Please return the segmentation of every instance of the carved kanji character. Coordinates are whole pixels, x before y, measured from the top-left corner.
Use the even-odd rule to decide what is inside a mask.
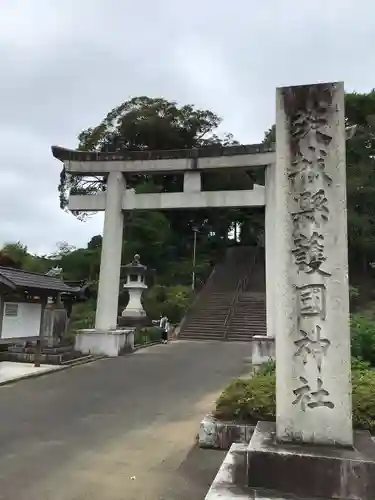
[[[307,356],[311,354],[315,360],[317,364],[318,371],[321,372],[322,361],[322,357],[326,354],[327,350],[331,343],[327,338],[321,338],[321,327],[317,324],[309,336],[307,332],[303,330],[300,330],[300,334],[302,335],[302,338],[294,342],[297,349],[294,356],[302,356],[304,365],[307,363]]]
[[[326,407],[330,409],[333,409],[335,405],[332,401],[326,400],[325,399],[329,394],[329,392],[323,388],[323,382],[319,377],[317,380],[317,391],[312,391],[307,379],[301,376],[300,375],[299,380],[303,384],[292,392],[296,395],[296,399],[292,403],[293,405],[300,404],[302,411],[306,411],[307,408],[313,409],[321,407]]]
[[[328,200],[325,194],[325,193],[324,189],[319,189],[316,193],[312,194],[311,199],[311,204],[314,211],[319,212],[322,219],[326,221],[328,218],[329,211],[328,204]]]
[[[329,392],[323,388],[323,382],[319,377],[317,380],[317,391],[311,392],[311,401],[307,403],[308,407],[311,408],[326,407],[330,409],[333,409],[335,405],[330,401],[324,401],[325,396],[329,396]]]
[[[298,113],[291,126],[291,132],[294,139],[294,145],[295,152],[294,157],[289,174],[289,177],[293,182],[298,174],[303,183],[311,183],[321,176],[330,184],[332,180],[325,170],[325,158],[327,155],[327,146],[332,140],[328,126],[328,122],[324,111],[312,108]]]
[[[297,287],[298,294],[299,300],[299,311],[301,316],[309,316],[320,315],[324,320],[325,316],[325,286],[320,284],[314,284],[310,285],[305,285],[301,287]]]
[[[300,403],[302,411],[306,411],[306,406],[310,400],[311,399],[310,392],[311,390],[307,380],[303,377],[299,377],[299,379],[302,383],[303,385],[296,389],[292,391],[295,394],[296,398],[292,403],[294,405]]]
[[[322,264],[326,261],[326,257],[324,255],[324,244],[323,246],[324,236],[314,231],[310,238],[301,233],[294,235],[294,248],[292,252],[294,255],[296,263],[299,269],[309,274],[316,272],[324,276],[330,276],[330,273],[320,269]]]

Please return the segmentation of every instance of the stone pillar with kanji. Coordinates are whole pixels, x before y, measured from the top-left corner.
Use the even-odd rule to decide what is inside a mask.
[[[353,445],[351,389],[351,371],[347,242],[344,88],[342,83],[333,83],[277,89],[277,159],[275,175],[276,196],[275,201],[278,220],[275,230],[276,263],[274,267],[276,292],[275,306],[277,330],[276,341],[277,373],[277,437],[278,441],[345,446]]]

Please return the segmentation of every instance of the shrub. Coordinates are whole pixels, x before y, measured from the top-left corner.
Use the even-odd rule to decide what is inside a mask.
[[[257,372],[257,374],[262,375],[266,375],[275,373],[276,369],[276,365],[275,361],[268,361],[262,364],[261,364]]]
[[[69,323],[68,327],[69,335],[74,335],[77,330],[89,328],[93,328],[95,323],[95,319],[96,307],[94,300],[90,300],[83,302],[78,302],[72,306],[72,312]]]
[[[353,286],[349,286],[349,294],[350,300],[356,300],[360,298],[360,292],[358,287]]]
[[[351,320],[351,334],[352,356],[356,357],[368,362],[373,366],[375,366],[375,322],[371,319],[359,314],[353,314]]]
[[[269,373],[259,372],[249,379],[245,380],[241,379],[233,381],[224,391],[216,402],[215,417],[227,420],[242,420],[254,424],[259,420],[275,421],[276,405],[275,390],[276,380],[273,366],[270,364],[264,371]],[[368,369],[368,365],[360,360],[354,360],[352,367],[353,405],[353,423],[355,428],[368,430],[373,433],[375,429],[375,389],[375,372]]]
[[[233,381],[221,395],[217,402],[215,414],[216,417],[228,420],[236,419],[248,421],[255,424],[259,420],[275,420],[276,410],[275,387],[275,374],[261,375],[257,374],[247,380],[240,379]]]
[[[368,371],[371,367],[370,363],[359,358],[352,357],[351,364],[352,371]]]
[[[142,345],[147,344],[151,342],[156,342],[161,340],[162,334],[162,329],[158,327],[154,326],[155,327],[148,327],[137,329],[135,333],[135,339],[134,341],[135,345]]]
[[[375,401],[374,397],[375,391],[375,372],[371,370],[360,370],[356,371],[353,371],[352,383],[353,399],[353,421],[356,428],[369,430],[371,433],[375,433]]]

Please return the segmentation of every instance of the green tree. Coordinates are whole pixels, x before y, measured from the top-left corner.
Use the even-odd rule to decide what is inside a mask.
[[[126,150],[136,151],[148,149],[155,150],[181,149],[199,147],[220,143],[220,139],[213,133],[221,122],[221,118],[208,110],[196,109],[193,105],[178,106],[176,102],[158,98],[142,97],[133,98],[110,111],[101,123],[95,127],[84,130],[79,135],[78,149],[88,151],[113,151],[120,152]],[[81,178],[70,176],[63,168],[59,187],[61,208],[66,208],[69,192],[76,193],[92,193],[103,189],[103,177],[87,178]],[[223,141],[232,142],[232,138],[228,135]],[[173,183],[174,178],[169,178],[169,183]]]
[[[102,244],[102,236],[100,235],[95,235],[97,236],[93,236],[87,245],[87,248],[91,250],[101,248]]]
[[[18,241],[15,243],[6,243],[0,252],[0,265],[7,267],[13,267],[15,268],[33,272],[43,273],[47,272],[50,267],[50,261],[46,258],[33,255],[28,252],[27,246]]]
[[[61,258],[66,256],[73,252],[76,248],[75,246],[71,245],[65,241],[58,241],[56,245],[57,249],[51,256],[52,259],[61,259]]]
[[[21,269],[26,261],[28,255],[27,246],[23,245],[20,241],[13,243],[6,243],[1,250],[1,254],[3,258],[6,257],[12,262],[14,263],[14,267]]]
[[[352,93],[346,95],[346,118],[348,126],[357,125],[356,133],[353,138],[347,142],[347,185],[348,207],[348,229],[350,262],[354,268],[360,266],[365,273],[370,269],[369,264],[375,260],[375,89],[366,94]]]
[[[222,119],[210,111],[197,108],[191,105],[178,106],[176,102],[158,98],[136,97],[113,109],[98,126],[83,131],[79,136],[78,149],[90,151],[109,151],[170,150],[209,147],[234,144],[233,138],[229,133],[220,139],[215,132]],[[201,240],[211,238],[216,240],[217,245],[225,244],[229,228],[233,227],[233,218],[240,218],[241,212],[233,210],[181,210],[180,211],[131,213],[125,217],[124,246],[123,259],[127,260],[131,258],[134,252],[140,253],[143,261],[159,272],[171,262],[175,262],[180,258],[189,259],[192,253],[194,225],[198,228]],[[152,175],[148,174],[127,176],[127,186],[135,188],[137,192],[152,192],[177,191],[182,189],[183,175]],[[67,208],[68,193],[91,194],[105,189],[105,179],[101,177],[73,177],[62,170],[59,188],[61,208]],[[226,174],[208,174],[203,176],[204,189],[243,189],[251,186],[252,180],[245,174]]]
[[[269,130],[265,132],[264,137],[263,144],[264,144],[269,147],[271,147],[275,145],[276,139],[276,125],[274,124]]]

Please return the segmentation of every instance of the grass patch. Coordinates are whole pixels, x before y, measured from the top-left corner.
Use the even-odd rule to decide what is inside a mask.
[[[257,374],[248,379],[237,379],[231,382],[221,395],[217,401],[214,416],[224,420],[231,420],[244,421],[254,425],[259,421],[275,421],[276,413],[276,401],[275,388],[276,384],[275,365],[266,363]],[[369,368],[368,363],[355,359],[352,363],[353,420],[354,428],[368,430],[375,435],[375,372]]]

